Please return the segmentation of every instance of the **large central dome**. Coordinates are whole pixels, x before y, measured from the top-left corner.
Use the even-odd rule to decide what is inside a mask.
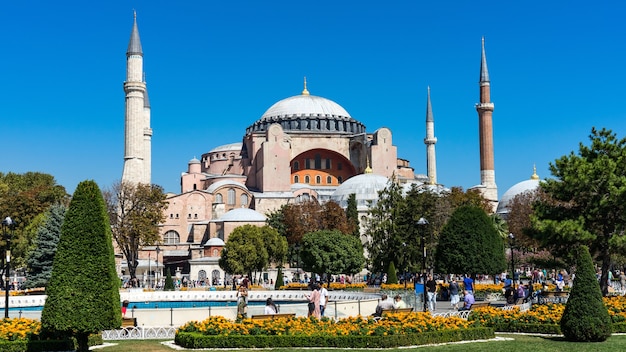
[[[322,97],[310,95],[305,87],[301,95],[293,96],[279,101],[270,107],[262,116],[262,117],[246,129],[246,134],[266,131],[272,123],[279,123],[285,131],[292,132],[303,132],[351,134],[361,133],[365,132],[365,126],[351,117],[345,109],[333,101]]]

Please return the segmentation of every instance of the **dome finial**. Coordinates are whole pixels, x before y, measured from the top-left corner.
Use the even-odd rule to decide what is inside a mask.
[[[534,163],[533,168],[533,174],[531,176],[531,180],[539,180],[539,177],[536,172],[536,166]]]
[[[364,171],[365,174],[372,174],[373,172],[374,171],[370,168],[369,157],[366,156],[366,167]]]
[[[304,76],[304,88],[301,94],[302,95],[308,95],[306,96],[310,95],[309,91],[307,89],[307,85],[306,76]]]

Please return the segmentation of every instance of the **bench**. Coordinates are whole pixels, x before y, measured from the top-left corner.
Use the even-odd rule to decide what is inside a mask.
[[[542,291],[539,295],[539,304],[554,303],[566,303],[569,297],[569,292],[565,291]]]
[[[252,314],[251,319],[256,320],[267,320],[280,319],[295,318],[295,313],[280,313],[278,314],[267,314],[253,315]]]
[[[394,309],[396,308],[388,309],[383,309],[381,315],[381,316],[385,316],[387,314],[407,314],[413,312],[413,308],[409,307],[405,308],[400,308]]]
[[[137,327],[137,318],[122,317],[122,323],[121,327],[123,328],[130,327]]]
[[[481,301],[473,303],[470,307],[469,310],[473,310],[477,308],[484,307],[488,307],[490,306],[490,302],[488,301]]]

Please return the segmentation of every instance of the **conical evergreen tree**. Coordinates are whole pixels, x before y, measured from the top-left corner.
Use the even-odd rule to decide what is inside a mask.
[[[387,284],[397,284],[398,282],[395,266],[394,262],[392,261],[391,261],[388,268],[387,273]]]
[[[61,228],[61,234],[54,260],[51,277],[46,292],[48,296],[41,317],[42,328],[46,331],[75,337],[78,343],[78,351],[88,351],[88,335],[105,330],[121,327],[121,314],[119,289],[120,281],[116,273],[111,231],[104,201],[100,189],[94,181],[83,181],[76,188]]]
[[[164,291],[174,291],[175,289],[174,283],[172,277],[171,272],[169,268],[167,268],[166,271],[166,276],[164,286]]]
[[[567,340],[579,342],[598,342],[605,341],[612,333],[611,319],[607,308],[604,304],[599,282],[596,278],[591,256],[586,246],[579,246],[576,250],[577,263],[574,282],[562,317],[560,322],[561,330]]]
[[[352,234],[360,239],[360,230],[358,214],[358,209],[356,199],[356,194],[352,192],[349,196],[347,203],[346,214],[349,224],[352,228]]]
[[[46,287],[51,275],[54,256],[56,252],[61,232],[61,228],[67,208],[66,206],[59,204],[51,206],[42,225],[38,228],[35,240],[36,244],[32,252],[30,252],[27,262],[27,279],[24,285],[25,288]]]
[[[283,274],[282,267],[279,267],[278,270],[277,277],[274,288],[277,289],[278,289],[282,286],[284,286]]]

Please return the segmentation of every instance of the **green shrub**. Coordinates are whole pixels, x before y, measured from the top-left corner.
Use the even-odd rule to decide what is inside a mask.
[[[428,332],[416,334],[410,334],[383,336],[341,336],[319,335],[312,336],[292,335],[232,335],[227,337],[218,335],[206,335],[195,332],[178,332],[175,337],[175,343],[185,348],[255,348],[324,347],[347,348],[388,348],[402,346],[420,345],[467,340],[488,339],[495,337],[493,329],[487,328],[475,328],[471,329],[464,329]]]
[[[276,289],[280,289],[281,286],[284,286],[283,274],[282,267],[279,267],[278,269],[277,278],[275,282],[274,288]]]
[[[538,323],[534,324],[528,323],[519,323],[512,322],[508,323],[499,323],[494,325],[495,331],[500,332],[510,332],[533,333],[561,335],[561,330],[559,325],[555,324],[544,324]]]
[[[387,284],[397,284],[398,282],[395,266],[394,262],[392,261],[391,261],[388,267],[387,274]]]
[[[166,276],[164,286],[164,291],[174,291],[175,289],[172,277],[171,272],[169,268],[167,268],[166,271]]]
[[[566,307],[560,322],[561,331],[567,340],[581,342],[598,342],[605,341],[611,334],[612,330],[611,323],[611,319],[607,308],[604,304],[599,284],[596,278],[591,256],[586,246],[581,246],[576,249],[575,257],[577,258],[576,273],[572,289],[567,302]]]

